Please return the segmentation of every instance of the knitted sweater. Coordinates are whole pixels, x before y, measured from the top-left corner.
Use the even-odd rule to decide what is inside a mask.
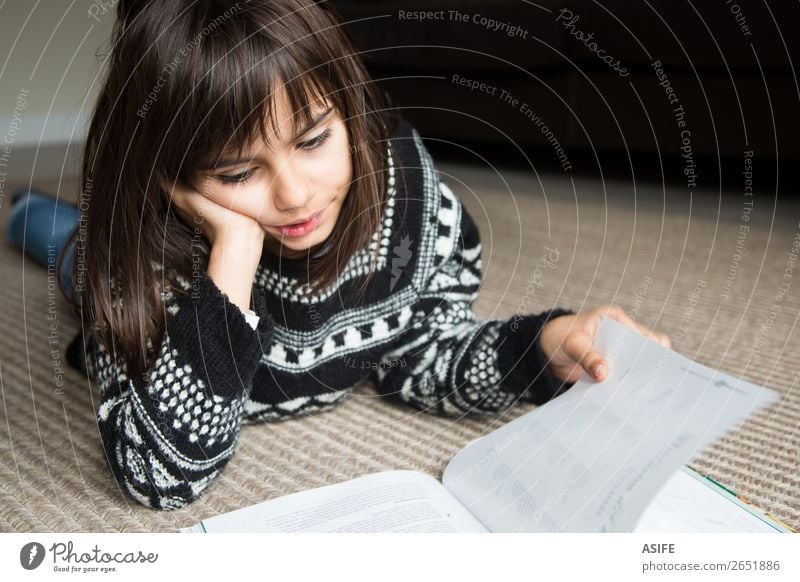
[[[560,309],[503,320],[477,321],[471,309],[483,279],[479,231],[461,201],[441,179],[417,131],[402,118],[387,143],[389,193],[380,231],[349,262],[339,278],[319,295],[307,298],[296,292],[306,263],[279,258],[265,250],[253,281],[253,311],[245,315],[203,271],[193,284],[179,277],[178,284],[191,293],[161,292],[168,314],[164,337],[156,358],[146,374],[130,378],[125,364],[91,337],[85,346],[85,360],[77,364],[99,385],[101,396],[97,418],[107,459],[116,480],[135,500],[152,508],[175,509],[190,503],[212,484],[234,453],[242,425],[296,417],[333,408],[363,379],[370,378],[381,395],[434,414],[497,413],[518,402],[544,403],[567,386],[550,373],[538,344],[538,333],[548,318],[572,312]],[[378,269],[363,299],[352,292],[366,272],[376,244],[381,248]]]

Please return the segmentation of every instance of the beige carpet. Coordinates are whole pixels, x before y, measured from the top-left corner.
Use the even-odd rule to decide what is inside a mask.
[[[485,283],[475,311],[483,318],[511,317],[518,309],[531,278],[529,312],[557,305],[578,309],[609,301],[621,304],[641,322],[671,334],[678,351],[702,363],[779,390],[782,402],[746,422],[735,434],[707,448],[692,464],[796,529],[800,527],[800,399],[798,373],[800,271],[796,267],[778,313],[769,314],[779,294],[800,217],[800,204],[783,200],[776,209],[774,193],[758,194],[740,262],[735,262],[743,197],[740,192],[696,193],[691,201],[679,187],[662,191],[661,186],[572,181],[562,176],[537,177],[531,173],[477,171],[464,166],[440,165],[443,176],[459,194],[479,224],[484,238]],[[54,371],[59,353],[50,346],[66,349],[77,323],[60,304],[55,321],[55,344],[49,344],[48,273],[2,243],[0,247],[0,274],[5,286],[0,315],[0,361],[0,531],[37,532],[92,531],[172,531],[211,516],[282,495],[387,469],[415,469],[439,477],[448,460],[470,440],[516,417],[527,409],[516,409],[502,416],[453,420],[419,413],[379,400],[366,385],[332,412],[280,423],[244,427],[235,456],[214,485],[189,507],[169,513],[143,508],[120,492],[106,466],[95,422],[98,389],[65,365],[63,393],[58,394]],[[547,246],[559,252],[556,266],[535,272],[535,264]],[[8,183],[0,217],[5,225],[12,188]],[[61,184],[62,196],[74,196],[74,182]],[[689,300],[700,280],[706,284],[698,298]],[[39,187],[55,191],[59,184],[38,182]],[[727,298],[722,296],[729,275],[731,287]]]

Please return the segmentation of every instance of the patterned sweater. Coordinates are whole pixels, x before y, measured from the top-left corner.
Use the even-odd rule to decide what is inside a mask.
[[[483,280],[479,230],[461,202],[441,179],[417,131],[403,117],[387,143],[389,192],[381,227],[370,243],[352,257],[339,278],[319,295],[307,298],[296,292],[305,262],[282,259],[264,250],[253,284],[253,313],[244,314],[203,271],[193,285],[180,278],[177,283],[193,293],[162,292],[168,315],[161,348],[146,375],[130,378],[124,364],[90,336],[77,358],[73,342],[68,359],[100,385],[101,397],[97,416],[104,449],[114,477],[133,499],[152,508],[173,509],[187,505],[211,485],[234,453],[242,425],[290,418],[333,408],[363,379],[370,378],[381,395],[434,414],[497,413],[519,402],[544,403],[567,386],[550,373],[538,344],[538,333],[548,318],[572,312],[560,309],[503,320],[477,321],[471,309]],[[364,297],[356,301],[353,291],[366,272],[376,244],[380,247],[378,269]]]

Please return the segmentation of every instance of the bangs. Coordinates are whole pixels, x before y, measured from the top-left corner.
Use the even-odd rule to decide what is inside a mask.
[[[83,151],[81,183],[86,185],[85,229],[72,233],[83,251],[81,264],[73,272],[73,281],[84,286],[81,306],[73,304],[86,327],[97,330],[100,342],[111,352],[122,355],[132,378],[142,375],[152,363],[167,327],[164,290],[189,294],[178,278],[194,281],[199,269],[207,271],[213,244],[177,211],[171,196],[171,182],[189,182],[202,163],[213,165],[221,154],[242,157],[257,139],[289,141],[278,130],[297,132],[316,117],[315,103],[331,105],[343,119],[348,134],[353,179],[329,243],[335,251],[309,257],[307,268],[298,281],[298,292],[311,298],[337,281],[356,252],[370,252],[369,273],[352,292],[362,297],[381,260],[381,247],[372,243],[380,233],[389,184],[387,140],[398,119],[370,77],[331,3],[308,0],[149,2],[129,0],[118,2],[109,62],[96,103]],[[164,266],[161,274],[145,267],[157,263]],[[291,118],[277,119],[278,111]],[[109,286],[109,276],[120,285]]]
[[[203,39],[186,60],[183,75],[174,75],[176,86],[184,88],[183,95],[172,95],[183,104],[172,111],[178,111],[174,136],[185,143],[170,143],[174,151],[183,153],[179,173],[186,176],[204,167],[212,167],[221,156],[240,157],[260,137],[271,148],[275,139],[284,140],[291,136],[280,135],[277,108],[278,98],[284,96],[292,118],[287,125],[292,130],[311,124],[317,106],[328,103],[345,116],[347,108],[342,97],[347,82],[341,68],[330,65],[318,39],[309,31],[307,36],[300,38],[280,28],[280,22],[272,22],[264,31],[236,25],[236,21],[228,21]]]

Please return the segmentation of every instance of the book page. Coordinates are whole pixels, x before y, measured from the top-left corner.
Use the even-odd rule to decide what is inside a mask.
[[[642,533],[657,532],[708,532],[719,533],[742,532],[785,532],[789,530],[760,512],[757,508],[747,506],[735,496],[685,466],[670,478],[645,511],[633,531]]]
[[[469,445],[455,456],[444,473],[443,483],[490,531],[587,532],[630,532],[664,483],[706,445],[734,427],[748,415],[778,399],[778,393],[702,366],[606,317],[594,342],[598,350],[609,362],[610,371],[606,380],[598,384],[585,375],[570,390]]]
[[[431,476],[413,471],[387,471],[362,477],[341,483],[292,494],[204,520],[196,526],[183,528],[182,532],[203,531],[210,532],[484,532],[488,531],[447,492],[441,484]]]

